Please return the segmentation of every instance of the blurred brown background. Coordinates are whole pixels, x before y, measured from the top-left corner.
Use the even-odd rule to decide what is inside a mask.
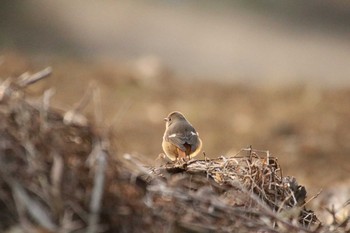
[[[314,192],[325,187],[349,186],[350,162],[350,87],[350,4],[346,1],[229,1],[105,1],[101,2],[71,1],[41,1],[33,2],[17,1],[3,1],[0,10],[0,79],[19,75],[28,70],[34,72],[47,66],[53,66],[53,76],[43,84],[38,84],[32,91],[33,96],[38,96],[47,88],[53,87],[57,90],[52,102],[55,107],[69,109],[80,99],[92,79],[96,82],[101,91],[101,110],[105,120],[104,124],[113,128],[119,154],[134,153],[146,156],[153,162],[161,151],[161,144],[164,128],[163,118],[172,110],[182,111],[197,129],[203,139],[205,152],[210,157],[235,155],[240,149],[252,145],[254,149],[269,150],[272,155],[278,157],[285,175],[292,175]]]

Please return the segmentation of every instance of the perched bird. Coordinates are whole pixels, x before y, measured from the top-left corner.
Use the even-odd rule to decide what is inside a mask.
[[[163,138],[162,147],[165,153],[170,160],[175,161],[184,160],[192,158],[196,156],[200,151],[202,147],[202,142],[199,135],[193,127],[187,120],[182,113],[176,111],[171,113],[164,119],[166,122],[166,127],[165,132]]]

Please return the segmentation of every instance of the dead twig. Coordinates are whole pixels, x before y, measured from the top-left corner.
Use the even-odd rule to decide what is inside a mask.
[[[87,232],[89,233],[93,233],[98,232],[99,226],[98,227],[99,220],[99,216],[101,208],[101,204],[104,190],[105,181],[105,177],[107,161],[107,155],[106,151],[102,149],[100,142],[97,142],[95,146],[98,148],[94,150],[93,150],[96,154],[97,152],[96,159],[96,169],[94,179],[91,199],[90,204],[90,211],[88,223],[88,227]]]
[[[30,75],[29,73],[25,73],[21,75],[18,79],[18,85],[22,87],[25,87],[35,83],[43,79],[48,77],[52,72],[52,68],[50,67],[48,67],[34,74]]]

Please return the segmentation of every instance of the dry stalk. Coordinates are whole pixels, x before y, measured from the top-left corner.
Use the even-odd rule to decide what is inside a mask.
[[[90,210],[88,224],[87,232],[90,233],[100,232],[99,227],[100,229],[99,222],[99,217],[101,209],[101,204],[104,191],[105,181],[105,177],[107,161],[107,154],[102,148],[100,142],[97,142],[93,151],[93,153],[97,153],[96,158],[96,168],[93,185],[91,201],[90,202]]]

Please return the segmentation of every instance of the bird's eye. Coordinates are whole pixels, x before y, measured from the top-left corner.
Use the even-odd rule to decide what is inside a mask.
[[[171,120],[171,118],[169,118],[169,123]]]

